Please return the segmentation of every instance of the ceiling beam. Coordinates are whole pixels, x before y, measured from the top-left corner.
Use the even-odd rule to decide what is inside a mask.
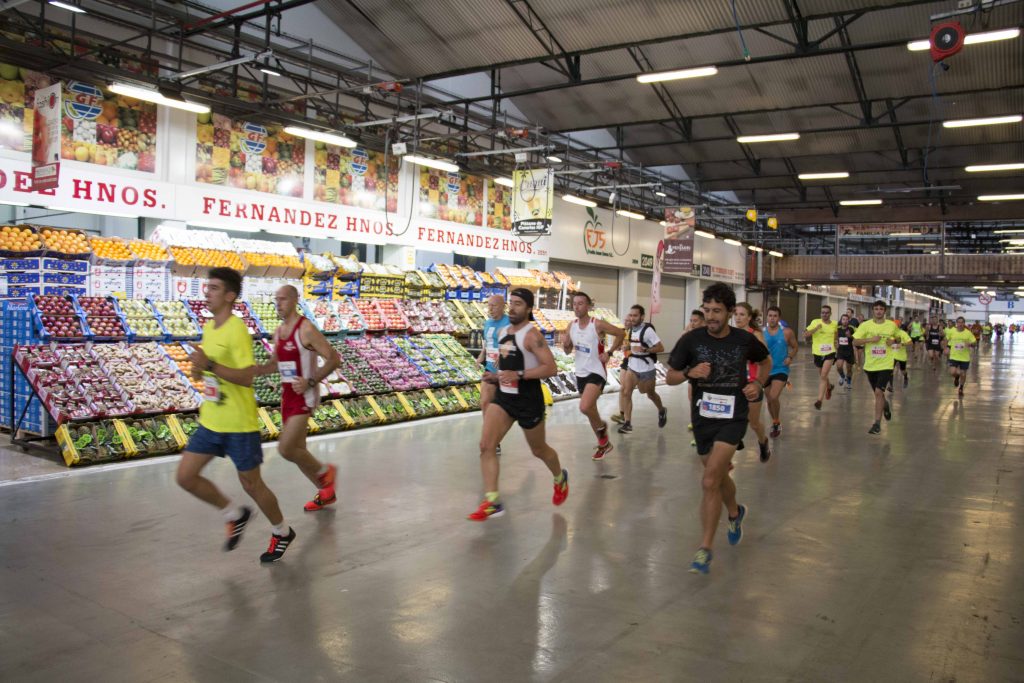
[[[527,0],[505,0],[507,4],[548,54],[550,59],[540,63],[551,67],[566,77],[570,83],[581,81],[580,60],[579,55],[570,55],[536,12]]]
[[[692,122],[684,116],[679,106],[663,83],[654,83],[650,85],[670,116],[671,121],[684,139],[692,139]],[[650,72],[656,71],[649,59],[640,46],[629,48],[630,55],[641,71]]]

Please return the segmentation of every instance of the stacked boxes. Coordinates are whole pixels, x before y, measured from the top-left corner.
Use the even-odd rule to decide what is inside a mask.
[[[23,300],[38,294],[87,294],[90,266],[88,260],[69,260],[41,257],[30,258],[12,258],[0,259],[0,279],[5,287],[0,286],[0,297]]]
[[[41,435],[47,435],[53,432],[54,426],[45,408],[38,399],[33,400],[33,392],[27,378],[18,370],[14,368],[12,376],[11,357],[15,345],[35,342],[31,307],[24,301],[0,300],[0,365],[0,427],[11,429],[9,400],[13,394],[16,421],[26,403],[31,403],[21,426],[22,430]]]

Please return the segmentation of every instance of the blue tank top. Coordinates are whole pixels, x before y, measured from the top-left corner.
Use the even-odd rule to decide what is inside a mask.
[[[772,360],[772,366],[770,374],[789,374],[789,367],[783,364],[788,355],[788,345],[785,338],[785,328],[780,326],[777,333],[773,336],[769,331],[767,326],[763,328],[763,333],[766,345]]]

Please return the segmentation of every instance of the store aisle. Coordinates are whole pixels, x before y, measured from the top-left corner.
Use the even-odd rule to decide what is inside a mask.
[[[850,395],[840,391],[820,412],[813,411],[814,370],[805,352],[784,399],[784,434],[769,465],[759,464],[754,447],[738,455],[735,475],[742,501],[751,507],[742,546],[727,547],[723,528],[710,576],[686,573],[698,539],[699,468],[685,427],[684,388],[667,389],[670,425],[659,432],[651,404],[639,401],[632,436],[612,435],[616,448],[602,464],[590,461],[593,437],[573,402],[555,406],[548,431],[571,474],[571,495],[563,508],[551,507],[549,474],[529,454],[518,429],[505,441],[502,480],[508,515],[481,525],[463,520],[479,501],[478,415],[316,441],[314,452],[339,466],[339,505],[328,513],[302,514],[301,505],[312,492],[294,467],[274,456],[264,471],[299,537],[282,564],[258,566],[270,529],[261,517],[234,554],[221,553],[221,518],[174,486],[175,460],[0,487],[0,681],[389,681],[892,680],[990,681],[1019,679],[1024,668],[1024,553],[1024,530],[1019,509],[1024,496],[1024,429],[1020,425],[1024,343],[984,349],[963,403],[956,400],[952,383],[915,367],[908,392],[896,390],[894,418],[879,437],[868,437],[870,398],[863,375]],[[210,467],[214,480],[241,496],[229,462]],[[615,396],[605,396],[601,411],[613,411]]]

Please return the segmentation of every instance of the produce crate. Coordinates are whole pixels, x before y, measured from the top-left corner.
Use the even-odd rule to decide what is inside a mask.
[[[349,428],[349,423],[338,409],[338,405],[336,401],[328,401],[317,407],[313,412],[310,419],[317,427],[316,431],[311,430],[311,433],[320,432],[333,432],[343,430]]]
[[[88,238],[83,231],[75,229],[60,229],[48,227],[36,226],[38,232],[43,240],[43,246],[46,256],[53,258],[64,260],[77,260],[90,259],[92,252],[88,245]],[[67,252],[60,250],[51,245],[56,244],[58,238],[54,238],[53,235],[69,236],[73,235],[85,243],[85,251]],[[51,235],[51,239],[47,241],[46,234],[48,230]]]
[[[280,409],[259,408],[258,413],[261,424],[260,431],[262,440],[266,441],[275,439],[279,436],[282,425],[282,419]]]
[[[198,414],[194,413],[184,413],[182,414],[168,416],[168,421],[176,426],[187,444],[192,435],[199,428]]]
[[[55,434],[63,458],[67,466],[85,465],[116,461],[135,456],[133,445],[126,428],[120,420],[105,420],[96,422],[60,425]]]
[[[40,339],[47,342],[54,340],[67,341],[85,341],[91,338],[83,315],[74,298],[70,295],[57,296],[53,295],[40,295],[29,299],[33,314],[34,328],[37,332]],[[70,336],[58,336],[53,334],[44,322],[50,314],[58,317],[76,320],[82,334]],[[41,306],[51,301],[60,306],[57,310],[66,311],[61,313],[46,313]]]
[[[135,450],[131,457],[169,454],[178,452],[184,448],[187,442],[181,429],[172,427],[171,419],[173,415],[136,418],[125,418],[121,421],[127,433],[126,439],[129,451]]]
[[[3,227],[16,229],[23,234],[27,231],[29,235],[28,239],[34,241],[34,244],[23,244],[27,247],[36,247],[23,250],[5,249],[0,249],[0,256],[12,259],[22,260],[43,255],[44,251],[41,238],[35,225],[23,224],[19,225],[12,225]],[[38,268],[37,264],[34,268]]]

